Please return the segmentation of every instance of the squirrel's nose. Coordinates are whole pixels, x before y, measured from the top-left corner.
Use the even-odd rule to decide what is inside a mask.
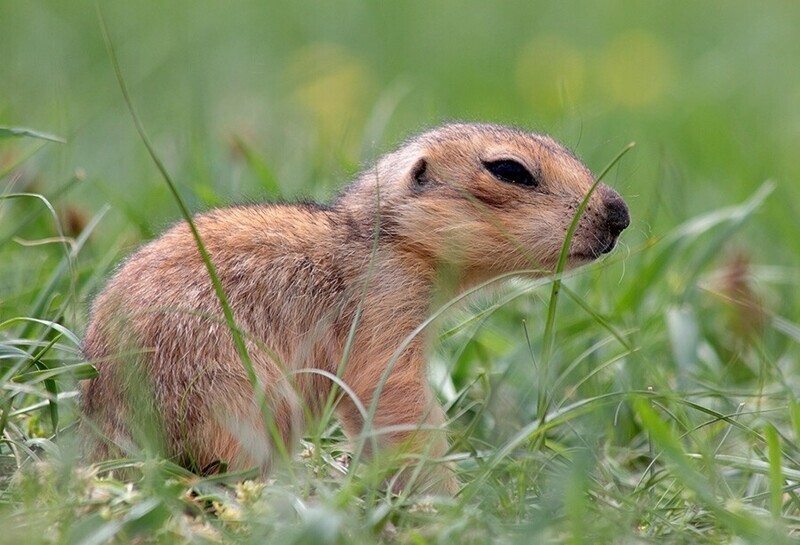
[[[614,194],[606,198],[604,203],[606,210],[606,222],[609,232],[614,238],[618,237],[621,232],[629,226],[630,222],[630,217],[628,208],[625,202],[618,194]]]

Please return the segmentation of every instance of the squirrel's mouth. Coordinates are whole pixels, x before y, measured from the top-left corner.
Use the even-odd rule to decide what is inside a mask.
[[[615,247],[618,239],[617,237],[613,237],[600,251],[597,257],[601,256],[599,255],[610,253]]]
[[[579,251],[570,252],[569,257],[571,262],[578,264],[587,263],[595,260],[606,254],[610,253],[616,246],[618,237],[614,237],[607,240],[601,240],[596,244],[586,249],[582,249]]]
[[[598,256],[591,252],[577,252],[573,253],[570,253],[568,259],[568,267],[571,268],[577,267],[591,262],[597,259]]]
[[[577,261],[583,260],[589,262],[613,251],[621,234],[630,224],[630,214],[627,206],[620,196],[610,188],[605,188],[607,194],[603,201],[605,209],[605,214],[597,217],[592,222],[593,227],[584,238],[584,244],[580,244],[580,250],[573,253],[569,256]]]

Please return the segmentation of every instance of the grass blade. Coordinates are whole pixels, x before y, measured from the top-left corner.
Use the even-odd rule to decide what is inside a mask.
[[[236,324],[232,310],[214,265],[200,235],[192,216],[165,166],[151,143],[143,124],[134,106],[124,78],[99,5],[96,3],[96,10],[107,52],[126,106],[137,131],[150,157],[168,188],[190,230],[207,271],[237,351],[252,387],[258,403],[261,408],[265,423],[286,466],[291,469],[288,452],[281,438],[267,403],[266,391],[260,384],[241,332]]]
[[[0,126],[0,139],[23,137],[28,137],[59,143],[66,143],[66,140],[58,136],[44,132],[22,127],[14,127]]]
[[[555,278],[551,287],[551,292],[547,308],[547,315],[544,327],[541,366],[539,395],[537,401],[537,411],[542,421],[546,416],[550,403],[547,390],[550,385],[549,376],[555,341],[555,323],[557,304],[562,283],[560,276],[564,271],[569,254],[570,245],[580,219],[584,212],[592,195],[599,185],[601,181],[620,160],[634,147],[635,143],[630,143],[603,169],[581,202],[570,224],[564,239],[555,272]]]
[[[764,434],[766,438],[768,455],[769,469],[770,509],[776,519],[781,517],[783,501],[783,492],[784,480],[782,472],[780,440],[777,431],[773,425],[767,425]]]

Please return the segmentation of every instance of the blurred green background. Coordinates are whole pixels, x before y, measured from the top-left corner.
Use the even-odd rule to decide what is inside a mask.
[[[800,129],[800,3],[705,2],[680,4],[632,1],[590,2],[397,2],[145,2],[99,2],[135,105],[156,147],[193,211],[234,202],[297,198],[330,199],[366,163],[415,132],[449,120],[475,120],[508,123],[553,135],[570,147],[597,173],[631,140],[637,145],[606,178],[630,204],[633,221],[617,252],[631,257],[594,281],[595,305],[606,299],[628,314],[627,324],[647,332],[649,320],[660,333],[670,297],[685,301],[694,280],[680,278],[714,251],[711,264],[724,274],[725,263],[739,258],[756,266],[744,272],[760,281],[759,296],[771,311],[798,323],[800,168],[796,150]],[[33,191],[52,198],[68,235],[75,235],[107,202],[111,206],[80,255],[78,288],[66,313],[68,326],[81,333],[89,302],[113,264],[178,219],[179,211],[138,137],[115,80],[94,2],[3,2],[0,11],[0,125],[30,127],[65,137],[65,145],[29,139],[0,140],[0,172],[7,171],[5,191]],[[671,267],[640,251],[689,218],[743,201],[768,179],[775,179],[778,187],[739,233],[704,257],[673,254]],[[64,250],[55,244],[34,247],[0,245],[0,300],[4,316],[26,315]],[[44,215],[31,225],[25,218],[42,204],[29,200],[3,203],[0,236],[34,240],[55,236],[54,223]],[[631,316],[631,292],[648,283],[658,294],[655,306],[641,303]],[[504,324],[504,346],[519,344],[517,315]],[[658,332],[648,346],[666,348],[666,338]],[[670,269],[654,277],[642,267],[647,265]],[[78,170],[82,180],[58,194]]]
[[[800,3],[731,1],[681,3],[626,1],[590,2],[274,2],[144,1],[135,3],[99,2],[135,102],[150,135],[194,209],[234,201],[303,196],[329,198],[363,163],[418,130],[449,120],[476,120],[509,123],[550,134],[568,144],[597,172],[630,140],[638,144],[609,181],[627,198],[633,210],[634,228],[626,237],[629,244],[701,211],[741,201],[768,177],[780,184],[756,223],[750,226],[747,252],[796,265],[800,246],[795,236],[800,172],[796,149],[800,135]],[[22,2],[2,0],[0,10],[0,125],[32,127],[65,137],[66,145],[49,144],[31,160],[15,183],[46,193],[81,168],[87,177],[66,200],[89,213],[108,201],[115,207],[105,221],[111,234],[126,228],[134,238],[153,236],[178,214],[133,128],[112,73],[93,2]],[[11,165],[39,142],[0,143],[0,165]],[[260,171],[245,159],[245,151],[263,163]]]
[[[725,277],[741,262],[739,275],[757,284],[758,304],[791,323],[798,324],[800,169],[796,150],[800,129],[800,3],[705,2],[676,5],[658,2],[369,3],[365,2],[157,2],[99,3],[135,105],[156,147],[193,212],[228,203],[278,199],[330,199],[365,164],[413,133],[449,120],[475,120],[508,123],[551,134],[570,147],[597,173],[632,140],[638,144],[605,179],[629,201],[633,220],[616,253],[624,262],[592,276],[591,287],[580,289],[601,312],[613,309],[645,336],[638,341],[657,355],[657,366],[633,365],[637,388],[680,360],[664,331],[667,309],[690,301],[706,310],[701,322],[720,331],[719,347],[737,361],[736,332],[724,320]],[[29,139],[0,140],[0,165],[6,192],[32,191],[52,199],[67,234],[75,236],[106,203],[111,206],[80,255],[77,272],[63,300],[68,327],[81,334],[90,300],[116,262],[179,218],[179,211],[134,129],[105,48],[96,7],[93,2],[5,2],[0,7],[0,125],[30,127],[66,138],[64,145]],[[0,304],[3,316],[27,315],[64,251],[57,243],[33,247],[2,243],[0,250]],[[691,217],[743,202],[768,179],[776,180],[776,191],[735,236],[724,233],[706,249],[664,249],[662,255],[642,251]],[[28,216],[41,202],[3,201],[0,240],[43,240],[58,234],[47,214],[30,224]],[[495,355],[516,346],[508,362],[519,359],[519,320],[534,311],[526,305],[497,323],[502,340],[484,357],[466,363],[464,381],[478,361],[497,366]],[[784,335],[772,335],[777,354],[786,347]],[[518,379],[529,383],[524,366]],[[69,185],[77,170],[82,181]]]

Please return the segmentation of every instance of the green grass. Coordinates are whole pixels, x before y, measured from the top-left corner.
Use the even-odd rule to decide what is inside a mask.
[[[190,213],[226,203],[269,199],[330,198],[360,167],[411,133],[450,118],[502,122],[550,133],[573,148],[598,174],[631,140],[638,143],[604,179],[627,199],[634,220],[614,254],[558,281],[503,281],[447,308],[430,323],[437,339],[430,363],[433,383],[446,407],[462,492],[452,500],[387,495],[376,485],[389,468],[358,463],[347,473],[344,455],[351,452],[332,418],[313,426],[291,462],[265,483],[225,477],[199,478],[161,459],[139,457],[87,468],[75,455],[75,383],[95,373],[79,352],[89,303],[120,259],[182,215],[135,129],[116,82],[93,4],[0,2],[0,414],[0,543],[104,542],[448,543],[645,543],[794,542],[800,528],[800,402],[797,397],[800,368],[800,240],[797,236],[800,168],[795,149],[800,133],[800,38],[796,30],[800,5],[711,2],[677,6],[621,1],[598,3],[404,4],[201,2],[101,5],[129,92],[157,154]]]

